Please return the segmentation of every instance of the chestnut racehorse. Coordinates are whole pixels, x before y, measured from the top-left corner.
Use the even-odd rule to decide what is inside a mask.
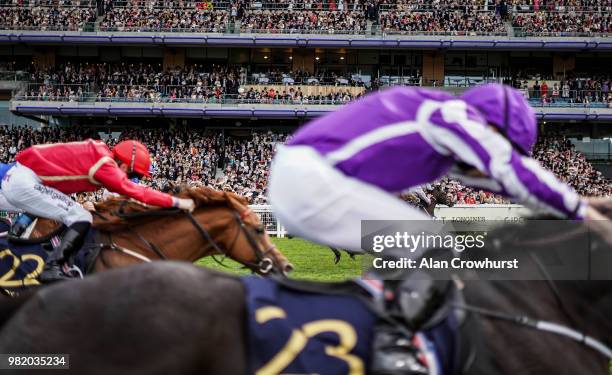
[[[218,191],[204,187],[184,189],[178,196],[193,199],[197,205],[195,211],[191,214],[175,209],[170,210],[150,207],[125,199],[110,199],[96,204],[93,227],[99,232],[99,254],[88,272],[98,272],[106,269],[126,266],[131,264],[156,260],[180,260],[192,262],[207,256],[218,255],[231,258],[260,274],[266,274],[272,271],[283,273],[291,271],[293,267],[286,258],[271,241],[257,215],[249,208],[245,199],[233,193]],[[39,237],[49,237],[62,231],[57,222],[40,218],[37,223],[28,242],[36,242]]]

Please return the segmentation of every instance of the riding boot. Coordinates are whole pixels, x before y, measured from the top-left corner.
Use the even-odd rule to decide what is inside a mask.
[[[87,222],[76,222],[66,229],[61,242],[59,246],[48,260],[39,278],[40,282],[47,283],[63,280],[71,278],[70,275],[65,274],[62,269],[62,264],[67,260],[71,258],[73,254],[81,248],[85,237],[90,228],[91,224]]]
[[[39,277],[39,281],[44,284],[62,280],[68,279],[71,277],[65,274],[62,269],[62,265],[60,263],[60,259],[62,259],[63,251],[58,247],[51,252],[46,261],[44,269]]]
[[[34,219],[27,214],[22,212],[17,218],[10,228],[8,236],[9,239],[14,238],[19,238],[23,234],[33,221]]]

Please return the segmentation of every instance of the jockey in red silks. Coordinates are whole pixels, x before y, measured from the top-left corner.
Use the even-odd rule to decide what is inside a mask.
[[[2,192],[7,201],[16,208],[32,214],[61,222],[67,226],[55,257],[51,257],[40,278],[43,282],[66,278],[59,264],[80,248],[92,222],[92,214],[66,194],[94,191],[105,187],[109,190],[134,199],[145,204],[162,207],[177,207],[191,212],[195,206],[193,200],[178,198],[132,182],[129,178],[150,176],[150,155],[145,145],[133,140],[128,140],[118,143],[111,151],[104,142],[89,139],[81,142],[46,144],[33,146],[19,153],[16,158],[16,164],[7,172],[2,180]]]

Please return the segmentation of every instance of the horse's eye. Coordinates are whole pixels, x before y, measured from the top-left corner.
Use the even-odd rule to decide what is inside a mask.
[[[260,235],[264,234],[265,232],[264,228],[263,226],[259,226],[255,228],[256,233]]]

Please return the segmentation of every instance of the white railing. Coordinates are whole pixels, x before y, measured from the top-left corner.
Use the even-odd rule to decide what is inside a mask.
[[[441,206],[436,208],[435,214],[438,219],[455,220],[486,221],[493,220],[508,221],[528,214],[529,210],[520,205],[506,204],[486,204],[484,205],[456,205],[452,207]],[[251,205],[250,207],[254,212],[258,214],[269,235],[282,238],[286,236],[287,232],[281,223],[275,218],[270,205]],[[0,217],[12,217],[15,215],[0,210]]]
[[[512,219],[524,216],[528,214],[529,210],[520,205],[508,204],[487,204],[483,205],[456,205],[452,207],[441,206],[436,208],[435,214],[438,219],[452,220],[487,221],[491,220],[506,221],[512,221]],[[268,234],[277,237],[284,237],[287,233],[281,223],[277,221],[272,212],[271,206],[267,205],[252,205],[251,208],[259,215],[261,220],[266,228]]]
[[[251,205],[250,207],[253,211],[259,215],[260,219],[265,227],[268,234],[278,237],[285,237],[286,231],[279,221],[277,221],[273,213],[270,205]]]

